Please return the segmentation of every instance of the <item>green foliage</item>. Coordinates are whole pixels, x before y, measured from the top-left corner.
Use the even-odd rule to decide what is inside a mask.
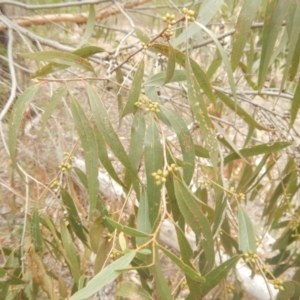
[[[300,214],[297,147],[296,147],[300,91],[299,72],[294,63],[299,62],[300,2],[282,0],[266,1],[220,1],[195,1],[195,6],[181,11],[162,12],[162,18],[156,26],[163,29],[155,36],[146,34],[149,24],[143,23],[144,28],[132,27],[130,34],[137,40],[138,50],[128,55],[118,46],[115,51],[97,46],[83,46],[87,43],[96,44],[93,34],[97,23],[97,6],[89,5],[85,30],[76,50],[68,52],[56,50],[19,54],[23,58],[38,62],[38,68],[32,76],[34,83],[19,96],[11,113],[8,128],[8,149],[15,177],[19,176],[25,183],[24,196],[29,217],[21,238],[21,247],[1,248],[3,262],[0,268],[0,299],[58,299],[83,300],[103,291],[106,285],[118,282],[113,294],[118,298],[159,299],[237,299],[226,290],[224,283],[238,284],[235,275],[237,263],[242,261],[280,291],[276,299],[298,299],[300,294],[299,269]],[[22,147],[25,137],[20,134],[26,110],[31,105],[39,108],[41,126],[37,136],[38,141],[61,139],[51,155],[51,163],[64,159],[52,174],[47,174],[47,181],[37,187],[31,181],[36,175],[27,159],[22,159]],[[268,258],[258,256],[259,238],[267,233],[275,236],[275,242]],[[174,281],[166,272],[168,261],[176,271],[180,280]],[[49,86],[52,95],[42,104],[38,97]],[[286,282],[277,277],[292,268],[294,273]],[[57,133],[51,121],[64,120]],[[283,100],[289,99],[288,114],[283,114]],[[216,35],[223,29],[232,38],[222,42],[225,35]],[[259,210],[263,225],[257,224],[255,217]],[[140,283],[133,282],[128,274],[134,274]],[[219,26],[219,19],[231,25]],[[266,264],[274,267],[267,273]],[[256,210],[257,202],[264,207]],[[238,289],[234,296],[243,295]],[[28,205],[29,197],[35,205]],[[68,151],[62,155],[61,147]],[[131,17],[124,12],[125,20]],[[166,223],[171,226],[164,232]],[[57,264],[57,270],[50,267]]]

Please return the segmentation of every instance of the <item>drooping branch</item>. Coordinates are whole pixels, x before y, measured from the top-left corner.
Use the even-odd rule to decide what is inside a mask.
[[[36,25],[45,25],[51,23],[70,23],[83,24],[87,22],[88,17],[88,13],[84,13],[80,14],[54,14],[42,15],[27,17],[19,17],[13,21],[20,26],[24,27],[28,27]],[[96,15],[96,20],[98,21],[109,17],[115,15],[120,14],[121,12],[118,7],[114,6],[105,10],[106,11],[100,13]],[[123,9],[130,9],[143,4],[151,0],[138,0],[136,1],[128,2],[122,5]],[[8,28],[0,21],[0,31],[4,31]]]

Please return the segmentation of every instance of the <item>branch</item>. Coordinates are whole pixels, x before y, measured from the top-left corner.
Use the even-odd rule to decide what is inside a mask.
[[[60,23],[62,22],[66,23],[70,23],[83,24],[87,22],[88,17],[88,13],[84,13],[80,14],[54,14],[38,16],[28,17],[20,17],[13,21],[17,24],[22,27],[29,27],[35,25],[44,25],[50,23]],[[116,7],[111,8],[106,10],[96,15],[96,20],[98,21],[109,17],[110,16],[116,15],[121,13],[120,9]],[[126,3],[121,7],[124,9],[130,9],[134,7],[138,6],[150,1],[151,0],[138,0],[131,2]],[[1,21],[0,26],[0,31],[5,31],[7,28]]]

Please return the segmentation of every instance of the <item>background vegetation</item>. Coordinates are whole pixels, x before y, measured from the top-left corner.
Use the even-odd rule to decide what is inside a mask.
[[[300,234],[299,171],[299,122],[297,118],[300,100],[299,62],[300,56],[300,3],[296,0],[205,0],[188,2],[182,5],[181,1],[72,1],[2,1],[0,18],[1,106],[1,218],[0,299],[244,299],[258,290],[257,299],[300,299],[300,264],[299,241]],[[254,288],[246,288],[249,281]]]

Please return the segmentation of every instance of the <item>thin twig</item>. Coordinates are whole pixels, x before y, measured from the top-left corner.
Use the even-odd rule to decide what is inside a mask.
[[[23,8],[28,10],[47,9],[53,9],[69,7],[76,6],[90,5],[94,4],[98,4],[108,2],[110,2],[110,0],[89,0],[72,2],[55,4],[33,5],[25,4],[21,2],[12,1],[8,1],[2,0],[1,3],[3,5],[9,5]]]
[[[12,50],[13,46],[13,33],[11,28],[9,28],[8,31],[8,37],[7,52],[7,56],[10,74],[11,84],[10,91],[10,95],[3,108],[0,114],[0,123],[12,105],[16,96],[17,86],[17,80],[14,65]]]

